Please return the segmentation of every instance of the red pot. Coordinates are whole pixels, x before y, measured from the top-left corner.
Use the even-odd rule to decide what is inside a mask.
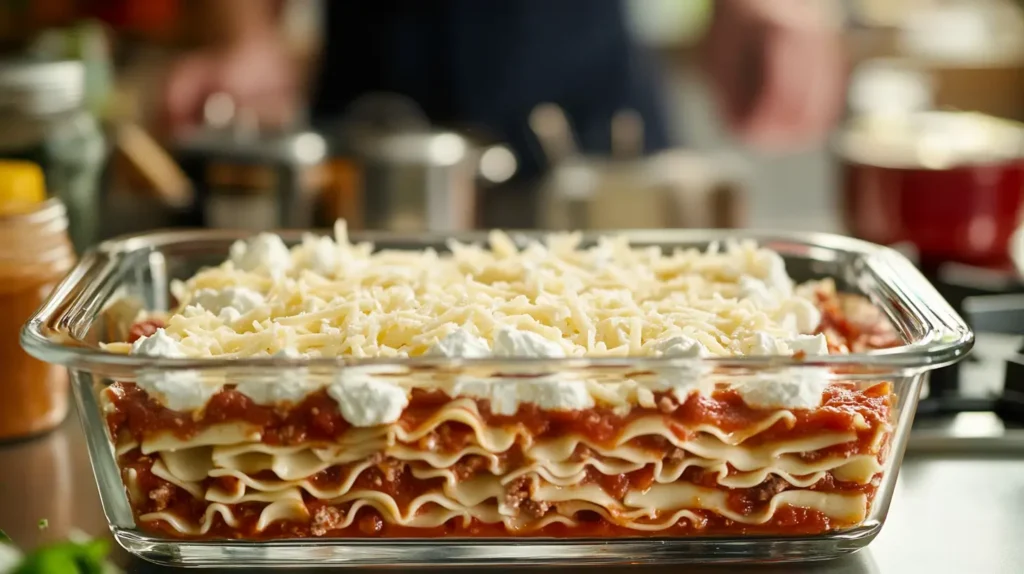
[[[928,112],[896,119],[862,119],[854,122],[841,138],[838,151],[841,159],[844,217],[848,230],[853,235],[880,244],[912,243],[918,251],[924,266],[951,261],[989,267],[1004,267],[1010,263],[1010,238],[1020,223],[1024,191],[1024,130],[1020,125],[975,114],[948,112]]]

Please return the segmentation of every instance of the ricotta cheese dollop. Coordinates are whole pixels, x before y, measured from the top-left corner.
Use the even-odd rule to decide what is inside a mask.
[[[828,371],[824,369],[806,367],[791,369],[785,373],[757,376],[752,379],[733,384],[733,388],[737,391],[745,403],[754,408],[773,409],[812,409],[820,406],[823,394],[828,384]]]
[[[256,271],[262,269],[274,276],[280,276],[290,268],[292,264],[291,252],[278,235],[270,233],[261,233],[247,241],[236,241],[229,249],[229,259],[236,268],[243,271]]]
[[[142,371],[137,378],[136,384],[163,405],[172,410],[187,411],[203,408],[212,396],[221,389],[221,385],[205,382],[193,371],[162,371],[158,372]],[[169,336],[164,329],[157,329],[152,335],[138,339],[133,343],[131,353],[145,356],[175,358],[182,358],[186,357],[178,341]]]
[[[207,289],[202,289],[196,292],[192,300],[193,304],[214,314],[226,323],[232,323],[244,315],[265,305],[265,299],[260,293],[245,287],[236,287],[232,286],[221,290]]]
[[[486,358],[492,355],[491,350],[486,340],[470,333],[462,328],[451,333],[440,340],[426,352],[425,356],[456,358]]]
[[[408,405],[408,398],[404,389],[396,384],[378,379],[367,373],[344,369],[338,376],[335,382],[328,386],[327,392],[338,404],[343,418],[352,425],[358,427],[369,427],[393,423],[399,419],[403,411]]]
[[[507,328],[502,328],[497,331],[494,338],[494,356],[501,357],[548,358],[565,358],[565,351],[557,342],[547,339],[536,333]]]
[[[585,381],[552,376],[533,379],[509,378],[478,379],[462,378],[455,382],[452,393],[456,396],[466,396],[490,401],[491,412],[498,415],[509,416],[516,414],[522,404],[533,404],[544,410],[559,411],[588,409],[594,406],[595,402],[588,390]]]

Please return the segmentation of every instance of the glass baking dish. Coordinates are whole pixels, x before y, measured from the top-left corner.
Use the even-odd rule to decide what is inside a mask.
[[[347,565],[533,565],[537,564],[662,563],[690,561],[785,560],[824,559],[863,548],[878,534],[887,513],[925,373],[961,359],[974,344],[971,330],[906,258],[888,248],[841,236],[787,232],[673,230],[625,232],[634,246],[706,248],[711,242],[747,238],[779,253],[795,281],[831,278],[840,292],[861,294],[884,313],[904,344],[872,352],[802,357],[770,356],[681,360],[672,358],[454,359],[425,358],[384,360],[259,358],[195,360],[112,354],[100,349],[100,343],[123,341],[140,311],[167,311],[174,305],[170,287],[172,280],[188,278],[201,268],[221,263],[233,242],[247,236],[241,232],[219,231],[158,232],[105,242],[86,256],[23,328],[22,345],[35,357],[69,367],[103,506],[115,539],[131,553],[156,563],[195,566]],[[102,390],[115,381],[131,382],[146,374],[189,371],[230,381],[259,380],[271,385],[301,368],[311,377],[332,377],[345,370],[372,376],[384,370],[390,378],[482,376],[513,372],[610,383],[639,372],[671,373],[672,369],[698,369],[703,377],[743,381],[780,373],[796,377],[810,369],[827,369],[829,379],[867,389],[886,381],[891,385],[892,407],[886,427],[886,443],[878,453],[879,471],[865,512],[852,525],[814,535],[763,534],[592,538],[525,537],[483,538],[302,538],[260,541],[235,539],[193,540],[158,534],[137,525],[99,397]],[[375,242],[378,249],[445,249],[446,236],[369,234],[356,238]],[[301,232],[280,233],[289,246],[300,241]],[[487,242],[487,234],[463,234],[459,240]],[[513,235],[518,242],[531,234]],[[585,245],[597,236],[584,237]]]

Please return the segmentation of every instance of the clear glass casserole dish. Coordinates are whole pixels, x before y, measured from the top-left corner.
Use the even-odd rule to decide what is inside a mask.
[[[140,311],[169,311],[174,305],[170,283],[221,262],[241,232],[191,231],[157,233],[106,242],[87,255],[25,326],[21,342],[33,356],[69,367],[103,506],[116,540],[130,552],[153,562],[183,565],[348,565],[624,563],[761,559],[820,559],[859,549],[873,540],[885,519],[925,373],[964,357],[974,342],[970,329],[905,258],[888,248],[833,235],[692,230],[627,232],[634,247],[705,248],[713,242],[748,238],[780,254],[794,280],[832,279],[838,292],[860,294],[885,315],[901,345],[849,354],[695,358],[641,357],[535,359],[519,358],[460,359],[429,357],[384,359],[260,357],[232,359],[187,359],[115,354],[101,349],[100,344],[127,340]],[[471,402],[453,409],[414,413],[396,432],[344,426],[331,441],[288,443],[280,421],[260,427],[219,427],[196,445],[167,435],[131,442],[112,420],[110,396],[151,377],[187,376],[217,381],[218,396],[231,398],[242,383],[273,390],[299,375],[313,386],[352,378],[413,389],[411,413],[417,406],[415,388],[443,388],[452,381],[541,380],[573,393],[584,385],[591,394],[611,396],[645,378],[698,381],[717,389],[816,378],[828,382],[820,409],[759,411],[733,404],[727,394],[660,405],[603,411],[597,417],[565,418],[534,408],[532,425],[521,410],[503,418]],[[490,528],[484,504],[508,505],[510,491],[464,488],[455,465],[474,454],[484,467],[502,468],[527,450],[512,451],[516,429],[537,428],[527,459],[546,452],[542,503],[546,526],[515,537]],[[400,489],[354,501],[345,493],[374,491],[350,466],[387,451],[393,457],[404,448],[416,450],[418,458],[401,457],[410,485],[435,484],[439,493],[401,494]],[[195,496],[193,523],[160,513],[140,515],[161,493],[141,487],[144,475],[161,477]],[[447,236],[362,235],[381,249],[445,249]],[[472,446],[449,453],[433,433],[448,423],[464,430]],[[135,422],[191,427],[201,420],[160,412]],[[636,426],[658,416],[673,430],[651,440]],[[336,522],[318,532],[312,528],[324,515]],[[299,231],[280,234],[288,245],[300,242]],[[466,234],[459,240],[487,243],[485,234]],[[323,405],[314,404],[304,416],[315,419]],[[531,503],[539,488],[535,478],[526,497]],[[301,524],[290,531],[267,524]],[[340,505],[326,513],[324,499]]]

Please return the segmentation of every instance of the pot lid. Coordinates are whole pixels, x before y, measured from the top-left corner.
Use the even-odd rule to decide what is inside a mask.
[[[43,115],[64,112],[78,107],[83,103],[85,86],[85,66],[79,61],[40,61],[25,59],[0,61],[0,108],[13,109],[25,114],[36,115]]]
[[[898,167],[932,169],[949,169],[957,166],[994,164],[1021,158],[1024,151],[1024,125],[978,113],[931,111],[906,114],[862,116],[851,121],[838,140],[838,152],[846,159],[852,162],[885,167]]]

